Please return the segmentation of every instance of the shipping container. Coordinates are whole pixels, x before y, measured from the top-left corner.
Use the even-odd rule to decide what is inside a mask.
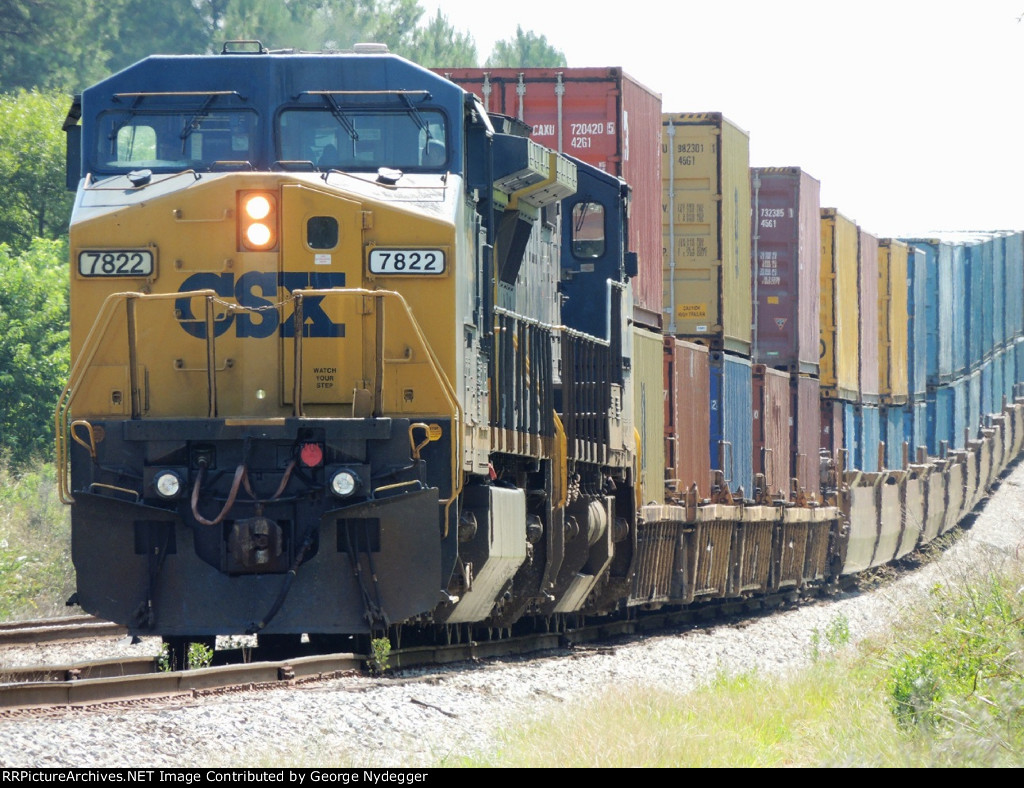
[[[878,403],[880,394],[879,381],[879,276],[878,239],[866,230],[859,229],[858,279],[859,285],[859,332],[858,349],[860,356],[860,400],[866,403]]]
[[[791,398],[789,373],[767,367],[762,364],[753,364],[752,369],[752,441],[754,472],[764,474],[769,492],[773,495],[781,492],[788,500],[790,490],[791,468]]]
[[[908,247],[907,282],[907,350],[908,394],[911,399],[923,399],[927,389],[927,345],[928,339],[927,306],[927,264],[925,251],[914,245]]]
[[[897,240],[885,239],[878,242],[878,385],[881,402],[888,404],[906,404],[909,394],[908,357],[908,245]]]
[[[670,494],[679,494],[697,484],[698,498],[706,498],[710,495],[711,469],[708,449],[710,438],[709,428],[710,408],[709,352],[706,347],[665,336],[664,343],[665,352],[666,470]]]
[[[966,448],[966,440],[976,440],[979,436],[979,431],[982,415],[982,372],[979,368],[965,378],[960,378],[953,384],[957,391],[958,403],[963,402],[963,406],[958,408],[954,415],[959,419],[954,425],[956,436],[956,449]]]
[[[719,113],[663,114],[662,144],[663,156],[662,232],[665,332],[738,354],[749,355],[751,347],[751,272],[749,146],[749,135]]]
[[[820,449],[823,445],[821,438],[822,429],[820,387],[818,378],[812,376],[795,375],[791,376],[791,415],[792,429],[790,439],[792,454],[791,474],[797,481],[797,485],[806,495],[818,497],[820,493]]]
[[[835,459],[837,451],[846,447],[843,412],[843,401],[821,397],[819,401],[820,405],[820,432],[819,445],[822,450]]]
[[[985,243],[973,242],[965,245],[965,266],[967,274],[967,283],[966,287],[968,307],[965,313],[968,343],[968,369],[973,370],[979,369],[986,353],[986,344],[984,339],[987,335],[986,322],[989,332],[991,327],[991,307],[988,302],[992,294],[986,295],[984,288],[986,247]],[[987,311],[989,315],[987,321],[985,315]]]
[[[753,319],[752,359],[767,366],[800,374],[819,375],[820,232],[820,182],[796,167],[751,169],[751,237],[753,274],[752,285]]]
[[[1005,240],[1002,234],[998,234],[989,240],[992,252],[991,281],[987,290],[991,295],[993,322],[990,344],[994,351],[1004,345],[1007,337],[1006,328],[1006,301],[1005,297],[1006,279],[1005,256]]]
[[[1024,336],[1024,232],[1012,232],[1005,238],[1006,292],[1007,344],[1015,342],[1017,338]]]
[[[664,440],[665,436],[663,370],[663,337],[659,334],[634,326],[633,331],[633,356],[631,362],[633,383],[634,424],[640,438],[640,448],[638,460],[639,478],[644,501],[663,502],[665,489],[665,469]]]
[[[978,421],[979,426],[986,424],[986,417],[994,412],[995,392],[995,365],[994,358],[990,357],[983,362],[979,370],[981,379],[980,384],[980,405]],[[972,438],[978,437],[973,432],[972,424]]]
[[[864,404],[856,404],[854,408],[855,439],[856,445],[854,465],[855,469],[871,472],[880,471],[880,451],[882,439],[880,425],[880,414],[878,405]]]
[[[927,403],[923,397],[912,399],[904,408],[904,439],[909,445],[909,455],[912,462],[917,462],[918,449],[923,448],[928,454],[927,425]]]
[[[480,97],[487,111],[510,116],[526,122],[532,129],[531,139],[625,179],[631,188],[631,205],[629,227],[629,249],[638,254],[639,274],[633,281],[636,319],[645,325],[659,327],[662,307],[662,250],[658,243],[661,220],[660,141],[662,108],[660,95],[632,78],[618,67],[606,68],[481,68],[434,69],[440,74]]]
[[[712,469],[722,470],[729,489],[735,493],[740,486],[748,497],[753,492],[752,407],[752,371],[750,359],[716,351],[710,354],[710,430],[709,455]]]
[[[950,382],[956,377],[964,375],[970,370],[971,360],[968,311],[972,308],[971,295],[969,289],[970,271],[967,260],[966,246],[961,243],[949,245],[951,263],[950,282],[952,289],[952,297],[950,301],[950,311],[939,313],[944,317],[948,315],[948,320],[940,320],[940,332],[949,333],[950,353],[948,372],[943,378],[943,382]]]
[[[832,208],[822,208],[821,213],[820,315],[820,381],[822,396],[852,402],[858,399],[860,386],[859,380],[858,317],[858,262],[859,232],[856,224]]]
[[[891,470],[904,468],[903,459],[903,451],[905,424],[904,426],[905,411],[903,405],[892,405],[879,408],[880,429],[885,445],[884,469]],[[914,461],[909,444],[908,447],[907,462]]]
[[[1017,385],[1014,392],[1014,397],[1024,396],[1024,392],[1020,392],[1024,386],[1019,385],[1024,383],[1024,336],[1015,341],[1014,349],[1016,373],[1014,381]]]
[[[858,414],[859,404],[852,402],[842,402],[842,412],[844,443],[844,448],[846,452],[847,462],[846,470],[854,470],[859,469],[860,463],[858,458],[861,450],[860,445],[861,432],[858,427]]]
[[[961,332],[955,336],[953,314],[962,314],[964,294],[959,286],[954,288],[954,257],[952,244],[936,238],[904,238],[903,241],[913,246],[924,254],[925,260],[925,353],[926,385],[933,386],[951,382],[954,372],[955,341],[959,340],[960,346],[958,357],[962,360],[966,358],[964,343],[965,334]],[[953,307],[955,298],[960,305],[957,310]]]
[[[1016,356],[1014,348],[1015,343],[1011,342],[1006,347],[1001,355],[1003,363],[1001,396],[999,402],[1001,412],[1004,401],[1007,404],[1013,404],[1013,390],[1016,379]]]
[[[927,443],[930,456],[945,457],[944,447],[950,449],[956,448],[954,438],[954,413],[956,409],[956,394],[955,387],[951,383],[929,388],[927,395]]]

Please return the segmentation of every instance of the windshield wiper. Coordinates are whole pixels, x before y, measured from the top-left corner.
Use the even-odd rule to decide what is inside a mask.
[[[338,104],[334,96],[329,93],[321,94],[323,99],[330,109],[332,114],[354,142],[359,141],[359,135],[354,125]]]
[[[429,128],[418,109],[414,106],[407,92],[401,92],[400,96],[407,107],[414,121],[419,128],[425,135],[425,143],[430,141],[432,138]]]

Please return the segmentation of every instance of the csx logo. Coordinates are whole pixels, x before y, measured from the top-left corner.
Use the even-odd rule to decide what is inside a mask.
[[[236,338],[264,338],[276,334],[282,337],[294,337],[293,313],[287,313],[282,321],[275,306],[279,302],[278,293],[282,289],[289,293],[297,289],[326,289],[345,286],[345,274],[338,272],[247,272],[236,281],[233,273],[199,273],[186,278],[178,291],[212,290],[224,298],[234,298],[239,305],[257,311],[229,314],[227,318],[215,322],[214,335],[221,336],[233,326]],[[345,337],[345,324],[333,322],[322,307],[323,296],[308,296],[303,299],[303,337]],[[206,339],[206,327],[201,301],[186,297],[175,300],[176,317],[186,333],[201,339]],[[199,312],[198,316],[193,310],[193,304]]]

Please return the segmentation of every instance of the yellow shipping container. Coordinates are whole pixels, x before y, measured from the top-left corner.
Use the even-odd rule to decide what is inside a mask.
[[[821,347],[820,380],[822,396],[856,402],[859,392],[858,297],[858,263],[859,233],[856,224],[842,215],[835,208],[822,208],[821,213],[820,324]]]
[[[896,240],[884,239],[879,242],[878,302],[879,330],[879,393],[884,404],[905,404],[908,399],[908,296],[907,285],[909,248],[906,244]]]
[[[639,481],[642,485],[643,502],[663,502],[665,494],[665,428],[664,341],[662,335],[634,326],[632,367],[633,381],[634,424],[641,438],[637,461]]]
[[[745,355],[750,353],[752,310],[751,301],[749,135],[718,113],[663,114],[662,146],[663,154],[663,201],[662,208],[665,324],[666,332]]]

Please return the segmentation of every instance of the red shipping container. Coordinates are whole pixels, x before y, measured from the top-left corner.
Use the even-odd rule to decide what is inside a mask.
[[[879,274],[878,253],[879,243],[877,237],[859,228],[859,251],[858,270],[860,314],[859,319],[860,396],[862,402],[874,404],[879,403],[879,339],[878,310]]]
[[[752,339],[752,359],[767,366],[792,372],[816,376],[819,372],[820,247],[821,243],[820,183],[797,167],[751,168],[752,230],[752,291],[755,333]]]
[[[534,141],[626,179],[632,190],[628,248],[638,254],[639,273],[633,282],[636,321],[655,328],[661,328],[662,290],[661,205],[661,96],[624,73],[620,67],[601,68],[565,68],[433,69],[481,98],[487,111],[516,117],[530,125]]]
[[[788,499],[790,487],[791,461],[791,431],[790,422],[791,404],[790,377],[788,373],[773,369],[757,363],[752,370],[753,409],[752,416],[754,473],[764,473],[770,494],[775,494],[781,491]]]
[[[795,375],[791,377],[791,420],[792,474],[799,486],[808,496],[820,494],[820,469],[819,462],[822,433],[822,417],[819,379],[814,377]]]
[[[709,450],[710,392],[709,350],[705,347],[666,336],[664,343],[665,353],[665,385],[666,473],[670,487],[680,494],[696,483],[699,498],[709,497],[711,489],[711,471]]]

